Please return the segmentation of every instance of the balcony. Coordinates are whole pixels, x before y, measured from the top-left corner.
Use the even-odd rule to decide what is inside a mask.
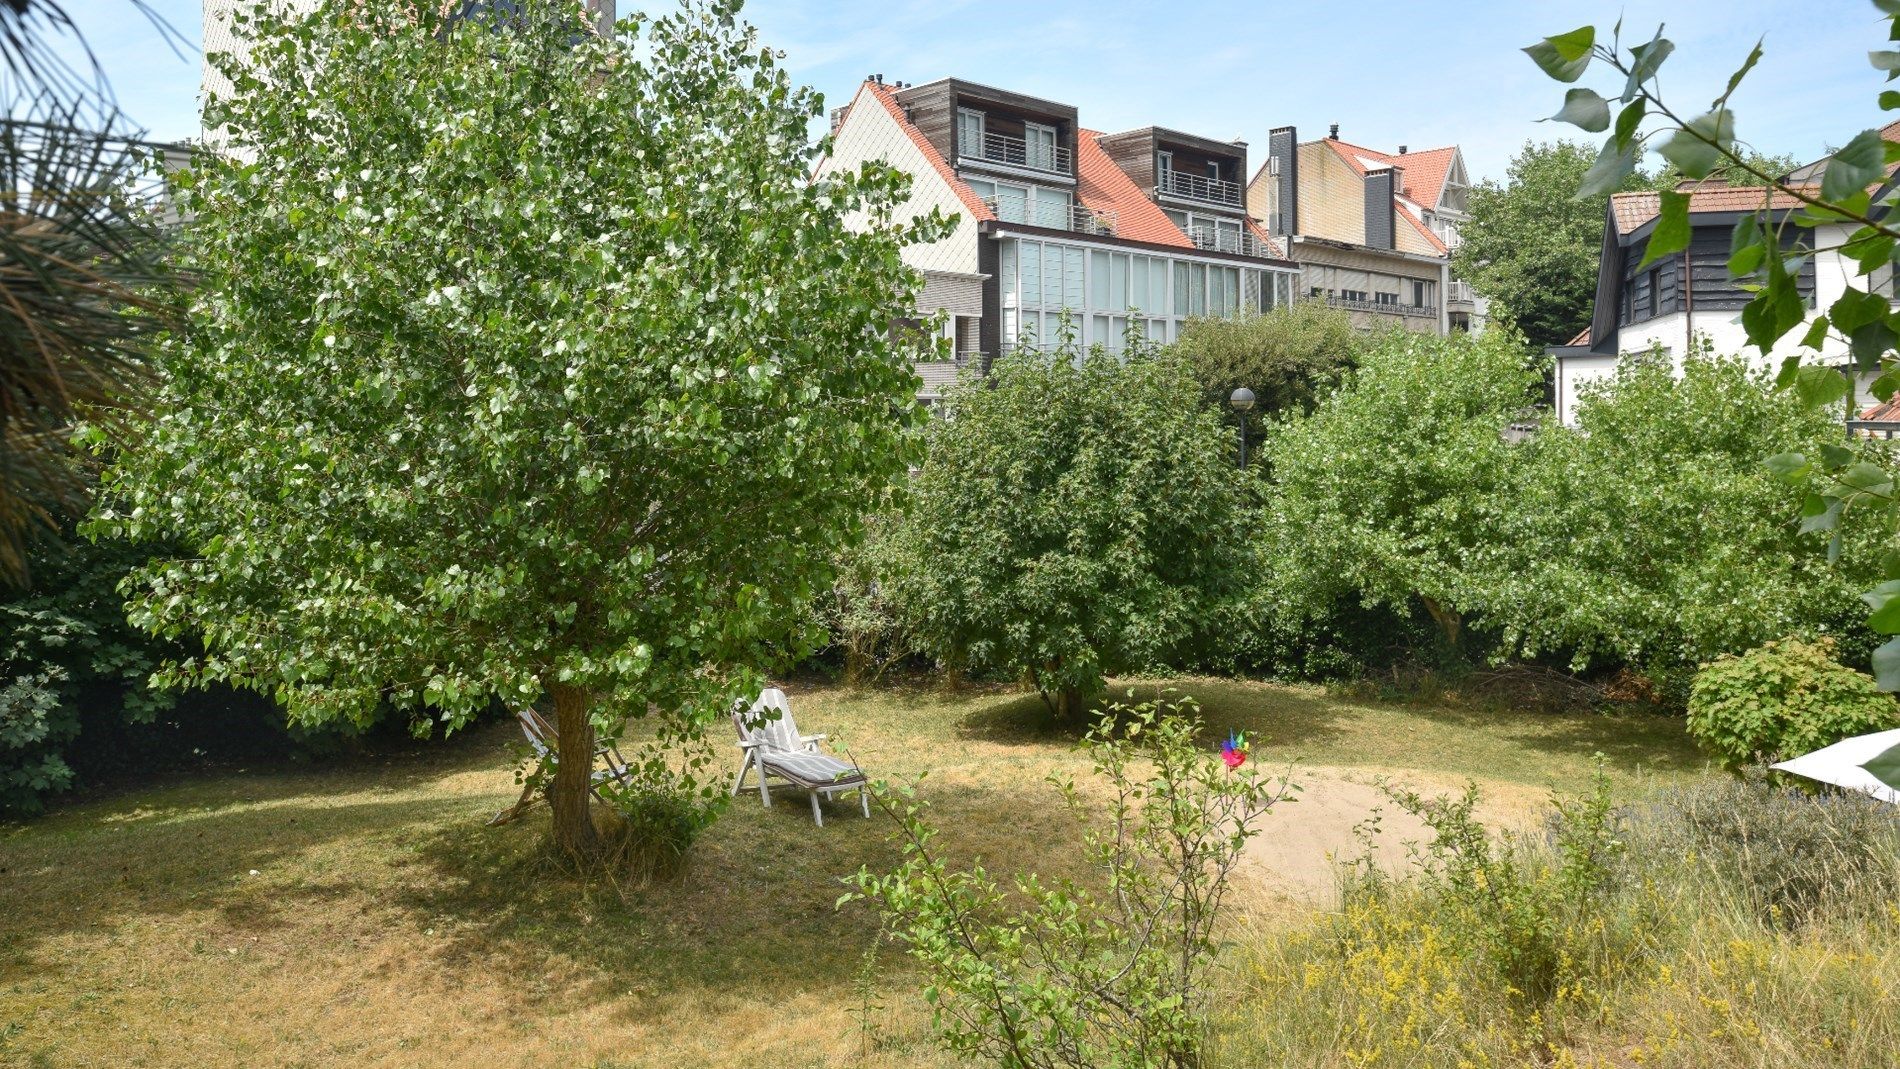
[[[1113,212],[1098,211],[1076,204],[1059,205],[1028,202],[1023,198],[992,196],[981,201],[1002,221],[1096,236],[1112,236],[1116,233],[1117,217]]]
[[[1206,226],[1194,226],[1189,228],[1188,235],[1196,248],[1213,251],[1230,253],[1257,258],[1271,258],[1275,255],[1269,245],[1250,232]]]
[[[980,146],[958,145],[962,159],[977,160],[1031,170],[1073,176],[1072,152],[1067,148],[986,131],[982,136]]]
[[[1325,302],[1329,305],[1349,310],[1380,313],[1390,315],[1418,316],[1435,318],[1439,315],[1437,306],[1399,303],[1396,298],[1388,300],[1353,298],[1330,293],[1324,295]]]
[[[1162,194],[1230,207],[1239,208],[1243,203],[1243,189],[1238,183],[1180,171],[1169,170],[1158,173],[1157,191]]]
[[[1447,304],[1475,304],[1475,296],[1468,282],[1454,280],[1449,282],[1446,296]]]

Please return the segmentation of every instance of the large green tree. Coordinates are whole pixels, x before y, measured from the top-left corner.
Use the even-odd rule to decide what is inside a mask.
[[[808,124],[822,113],[819,95],[795,86],[727,0],[695,1],[668,18],[623,20],[612,39],[590,33],[579,5],[524,4],[524,13],[448,22],[433,10],[330,0],[308,14],[239,22],[255,43],[249,66],[218,56],[237,91],[205,112],[229,140],[178,179],[189,226],[184,256],[198,283],[189,329],[166,337],[157,412],[108,476],[97,529],[189,547],[135,575],[130,611],[146,629],[201,636],[206,652],[164,673],[176,685],[222,680],[274,694],[300,722],[366,717],[380,701],[428,708],[450,730],[490,703],[552,700],[562,757],[552,781],[555,841],[576,857],[597,853],[586,761],[601,726],[650,712],[688,734],[705,723],[792,632],[863,507],[906,469],[916,381],[888,331],[919,283],[898,257],[906,241],[940,232],[941,220],[892,224],[904,179],[876,166],[811,183]]]
[[[1201,318],[1188,321],[1176,346],[1203,387],[1205,400],[1233,420],[1229,399],[1234,390],[1245,387],[1253,392],[1258,402],[1254,417],[1262,419],[1290,410],[1306,411],[1350,369],[1362,341],[1347,312],[1318,301],[1299,301],[1262,314],[1233,318]]]
[[[1513,325],[1529,342],[1540,346],[1566,343],[1588,324],[1594,297],[1608,193],[1578,200],[1575,191],[1596,156],[1590,147],[1571,141],[1527,142],[1509,164],[1504,182],[1485,180],[1469,190],[1469,220],[1460,229],[1462,243],[1453,254],[1454,271],[1491,301],[1492,315]]]
[[[1483,595],[1479,580],[1508,549],[1499,538],[1510,515],[1522,460],[1506,431],[1529,407],[1538,375],[1519,338],[1502,329],[1440,337],[1393,332],[1364,349],[1357,369],[1309,415],[1295,415],[1269,429],[1262,450],[1272,476],[1258,537],[1262,541],[1263,581],[1273,592],[1277,618],[1323,617],[1352,602],[1393,607],[1406,616],[1422,605],[1454,646],[1460,638],[1465,616]]]
[[[955,415],[930,426],[928,459],[915,481],[912,508],[895,538],[892,579],[919,643],[946,663],[1029,678],[1059,717],[1073,716],[1102,686],[1105,675],[1193,660],[1222,625],[1220,612],[1241,580],[1245,477],[1236,470],[1235,444],[1212,411],[1198,403],[1201,389],[1179,360],[1138,351],[1125,358],[1097,350],[1090,355],[1025,353],[1000,359],[989,378],[964,386],[947,398]]]

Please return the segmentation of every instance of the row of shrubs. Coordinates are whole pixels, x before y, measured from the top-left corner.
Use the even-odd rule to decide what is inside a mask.
[[[1283,311],[1252,321],[1195,324],[1172,351],[1129,338],[1124,352],[1012,356],[947,399],[952,418],[932,421],[927,460],[904,500],[879,517],[822,611],[849,679],[865,679],[911,656],[946,670],[1028,680],[1062,710],[1100,687],[1104,675],[1170,667],[1241,672],[1289,678],[1350,678],[1400,662],[1448,665],[1538,663],[1569,673],[1638,672],[1663,704],[1684,709],[1697,665],[1787,637],[1834,640],[1836,657],[1863,664],[1871,648],[1856,592],[1869,586],[1877,531],[1848,524],[1839,564],[1829,562],[1824,536],[1797,528],[1799,499],[1764,467],[1765,457],[1838,441],[1839,425],[1772,387],[1740,359],[1694,353],[1679,376],[1662,356],[1630,359],[1578,405],[1578,425],[1529,427],[1545,369],[1515,337],[1500,331],[1447,338],[1394,333],[1359,342],[1346,365],[1305,355],[1303,387],[1287,386],[1285,362],[1255,361],[1276,409],[1258,414],[1252,464],[1237,471],[1234,417],[1219,401],[1247,372],[1230,350],[1262,332],[1308,337],[1314,311]]]

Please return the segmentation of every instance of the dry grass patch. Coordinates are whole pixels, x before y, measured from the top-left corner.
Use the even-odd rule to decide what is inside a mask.
[[[0,827],[0,885],[5,885],[7,938],[0,946],[0,1064],[63,1066],[623,1065],[938,1066],[903,960],[887,950],[879,959],[880,1003],[865,1013],[857,982],[876,927],[867,907],[834,908],[843,875],[896,857],[882,820],[863,821],[849,802],[832,805],[824,829],[814,829],[802,796],[765,810],[747,795],[700,839],[679,875],[627,898],[566,879],[542,854],[542,817],[488,831],[481,822],[514,797],[510,729],[496,724],[416,753],[315,770],[257,770],[94,799],[30,824]],[[1044,778],[1054,771],[1087,776],[1074,731],[1052,725],[1035,696],[988,688],[947,696],[922,688],[862,692],[800,684],[790,688],[803,727],[830,733],[876,776],[921,775],[952,857],[981,856],[994,871],[1077,872],[1074,826]],[[1630,783],[1642,768],[1677,779],[1699,765],[1675,721],[1498,715],[1338,701],[1317,690],[1190,679],[1173,684],[1200,699],[1211,731],[1249,730],[1261,761],[1352,769],[1355,777],[1408,769],[1445,781],[1469,775],[1536,793],[1583,782],[1592,750],[1611,752]]]

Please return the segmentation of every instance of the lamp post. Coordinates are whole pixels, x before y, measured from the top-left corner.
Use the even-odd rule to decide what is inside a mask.
[[[1231,407],[1237,412],[1239,419],[1239,467],[1244,469],[1247,462],[1247,413],[1255,405],[1255,396],[1251,390],[1243,386],[1234,390],[1229,399]]]

